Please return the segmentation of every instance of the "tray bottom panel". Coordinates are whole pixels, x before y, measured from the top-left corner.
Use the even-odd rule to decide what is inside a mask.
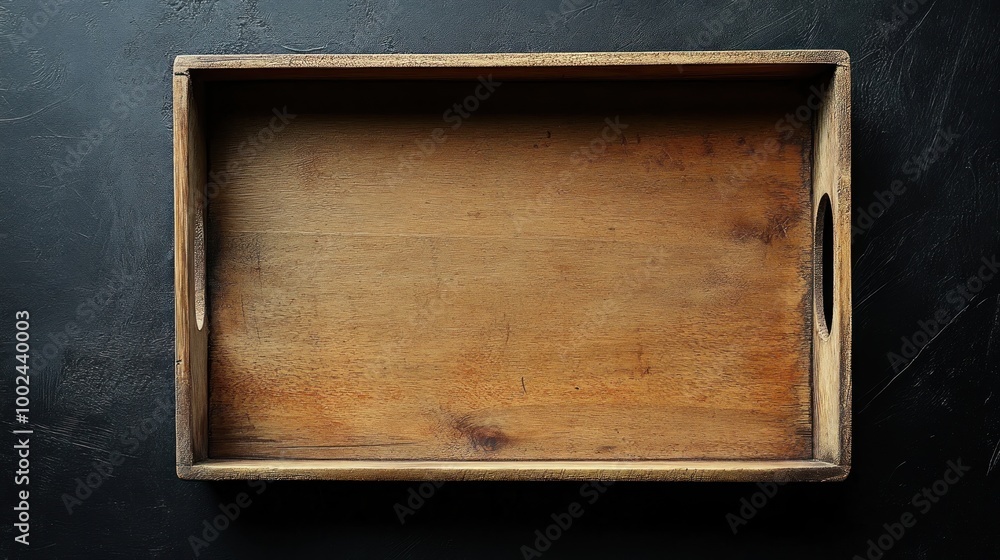
[[[805,86],[792,82],[510,82],[490,87],[474,82],[374,82],[298,81],[213,84],[208,158],[218,194],[209,201],[209,457],[216,458],[495,460],[809,459],[812,455],[810,375],[812,240],[810,209],[812,125],[783,120],[804,102]]]

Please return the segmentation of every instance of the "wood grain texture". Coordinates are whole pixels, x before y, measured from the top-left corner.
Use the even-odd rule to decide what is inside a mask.
[[[330,54],[254,55],[182,55],[175,59],[174,72],[182,74],[196,73],[205,79],[274,79],[297,78],[385,79],[456,79],[474,77],[485,71],[507,79],[698,79],[781,78],[815,76],[828,71],[832,65],[847,64],[848,54],[837,50],[774,50],[769,51],[640,52],[628,53],[514,53],[492,54]]]
[[[206,139],[199,88],[186,76],[174,76],[174,126],[175,142],[174,163],[175,185],[175,306],[176,352],[175,371],[176,440],[179,475],[191,463],[208,458],[208,389],[207,328],[198,325],[195,309],[200,286],[195,277],[197,267],[195,261],[205,257],[196,251],[196,224],[202,219],[204,188],[208,173]]]
[[[805,102],[809,85],[849,73],[843,53],[824,51],[802,55],[690,53],[676,60],[741,65],[734,78],[706,81],[651,80],[671,53],[644,53],[618,68],[615,55],[520,55],[497,67],[541,67],[540,74],[514,74],[454,129],[441,112],[475,91],[474,75],[442,70],[488,68],[495,58],[422,55],[406,60],[378,56],[178,59],[179,78],[206,84],[212,100],[201,103],[211,122],[205,136],[213,185],[209,185],[208,320],[206,449],[192,460],[182,456],[178,423],[178,473],[187,478],[262,476],[285,478],[477,478],[764,479],[789,470],[804,480],[843,477],[849,456],[849,383],[839,379],[850,362],[815,356],[848,340],[850,309],[838,302],[837,339],[817,341],[813,308],[815,195],[849,171],[849,136],[844,135],[843,79],[816,119],[787,133],[777,125]],[[365,69],[364,79],[345,87],[338,81],[254,81],[283,66],[314,68],[336,78],[344,68]],[[762,64],[816,64],[807,71],[775,68],[768,81],[745,81],[753,59]],[[263,74],[205,75],[191,70],[237,68]],[[589,66],[593,73],[551,73],[561,64]],[[275,131],[274,116],[285,107],[295,120]],[[838,288],[850,290],[842,256],[837,258]],[[425,70],[418,82],[383,67]],[[850,205],[837,203],[838,221]],[[630,73],[644,81],[612,79]]]
[[[813,337],[813,378],[815,457],[849,467],[851,443],[851,377],[850,373],[852,300],[850,247],[851,242],[850,191],[851,138],[850,133],[850,67],[846,65],[835,69],[827,84],[826,95],[816,120],[816,162],[814,172],[813,214],[814,226],[824,195],[828,197],[833,223],[833,308],[833,315],[827,330],[824,318],[817,313],[819,306],[814,306]],[[814,295],[821,297],[822,280],[817,274],[814,278]]]
[[[683,460],[661,461],[379,461],[353,460],[255,460],[211,459],[185,469],[185,477],[197,480],[238,480],[255,479],[278,480],[443,480],[526,480],[533,481],[556,480],[681,481],[720,481],[727,482],[750,481],[835,481],[844,479],[845,469],[839,465],[813,460],[737,461],[689,461]]]
[[[221,170],[239,162],[211,207],[212,268],[211,457],[446,459],[522,459],[810,458],[808,297],[812,236],[809,212],[810,129],[804,127],[763,165],[750,166],[745,180],[732,175],[742,158],[781,137],[772,124],[799,101],[790,87],[764,87],[754,95],[719,86],[664,84],[509,84],[409,172],[385,165],[441,124],[438,108],[474,89],[475,83],[424,84],[376,83],[343,88],[299,85],[291,100],[289,84],[247,85],[219,89],[212,113],[211,162]],[[254,159],[241,156],[238,144],[264,127],[281,96],[299,117]],[[589,162],[572,154],[608,129],[606,117],[628,128]]]

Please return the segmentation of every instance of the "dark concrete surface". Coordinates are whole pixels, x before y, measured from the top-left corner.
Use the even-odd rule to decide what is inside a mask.
[[[194,558],[191,536],[204,540],[200,558],[525,558],[541,532],[575,500],[585,511],[542,552],[542,558],[840,558],[975,559],[1000,557],[1000,377],[1000,280],[981,265],[1000,253],[998,19],[1000,5],[992,0],[712,1],[635,2],[592,0],[471,2],[171,1],[99,2],[44,0],[0,4],[0,388],[4,481],[0,558]],[[186,53],[337,53],[609,51],[832,48],[849,50],[853,60],[854,208],[878,217],[854,216],[854,468],[844,484],[784,484],[770,497],[754,484],[616,484],[603,493],[577,483],[446,483],[399,521],[411,483],[203,483],[178,480],[174,473],[171,97],[169,70],[173,56]],[[30,546],[15,543],[15,457],[15,353],[16,311],[29,311],[32,348],[30,410]],[[206,533],[204,523],[238,500],[246,504],[224,531]],[[944,472],[959,460],[970,469],[960,478]]]

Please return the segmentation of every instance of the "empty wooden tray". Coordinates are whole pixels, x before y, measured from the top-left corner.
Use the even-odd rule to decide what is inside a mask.
[[[435,55],[262,55],[177,57],[174,71],[177,471],[182,478],[759,480],[840,480],[848,474],[850,453],[850,86],[848,54],[840,51]]]

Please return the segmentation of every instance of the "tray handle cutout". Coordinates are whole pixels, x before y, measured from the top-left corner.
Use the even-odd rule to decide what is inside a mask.
[[[193,258],[194,276],[194,303],[196,326],[200,332],[204,327],[206,315],[206,245],[205,218],[205,200],[201,193],[196,192],[193,200],[194,208],[193,216],[194,222]]]
[[[818,206],[815,223],[816,230],[814,236],[814,251],[817,256],[814,285],[822,288],[815,293],[815,304],[817,311],[820,335],[826,340],[830,335],[834,313],[834,235],[833,231],[834,223],[829,195],[824,193]]]

